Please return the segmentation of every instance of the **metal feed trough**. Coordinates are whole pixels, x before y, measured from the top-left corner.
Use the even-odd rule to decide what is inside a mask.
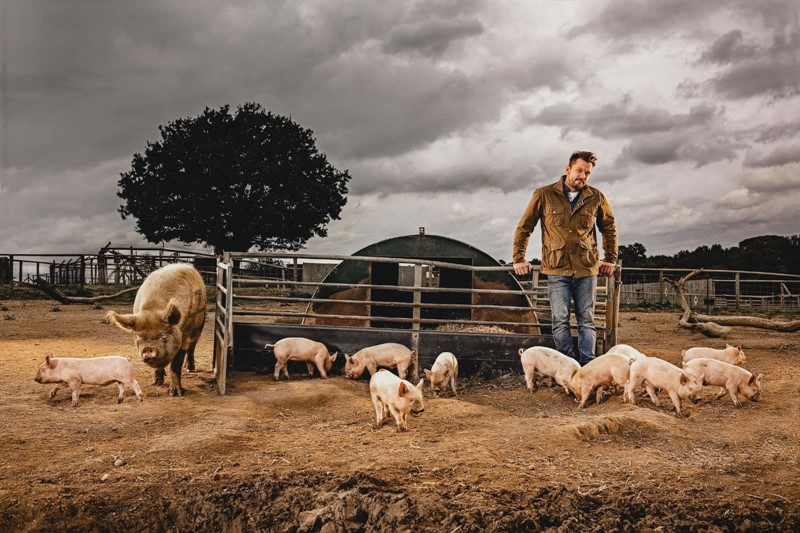
[[[351,256],[339,256],[281,253],[226,253],[217,265],[217,290],[214,335],[214,369],[220,393],[225,395],[227,371],[263,369],[272,372],[275,360],[272,351],[264,346],[285,337],[304,337],[324,343],[330,350],[351,355],[363,347],[388,342],[404,344],[418,353],[419,371],[430,367],[439,353],[450,350],[458,357],[460,375],[504,369],[520,370],[518,349],[538,345],[553,347],[546,283],[540,279],[538,265],[528,281],[518,282],[510,265],[503,265],[472,246],[444,237],[421,234],[394,238],[368,246]],[[620,281],[618,275],[597,288],[596,319],[598,355],[616,343]],[[293,265],[284,270],[291,275],[271,278],[249,275],[248,263],[273,262],[278,259]],[[304,363],[289,363],[290,374],[306,374]],[[340,355],[332,373],[340,373],[345,359]]]

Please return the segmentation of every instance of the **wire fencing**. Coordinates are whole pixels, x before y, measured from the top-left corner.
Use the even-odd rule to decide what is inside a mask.
[[[715,270],[704,270],[684,284],[683,291],[687,302],[692,309],[710,311],[715,310],[734,311],[759,310],[800,311],[800,276],[786,274],[743,271]],[[623,268],[622,273],[623,282],[620,299],[620,305],[642,307],[670,307],[679,305],[674,287],[667,279],[677,280],[690,273],[692,269]]]

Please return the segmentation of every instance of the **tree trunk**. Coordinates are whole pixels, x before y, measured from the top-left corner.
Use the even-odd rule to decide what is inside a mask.
[[[778,331],[783,332],[795,332],[800,331],[800,320],[785,322],[777,321],[763,318],[746,316],[724,316],[712,317],[709,315],[697,314],[693,314],[693,318],[699,321],[704,321],[713,320],[722,325],[751,327]]]
[[[729,327],[725,327],[711,321],[693,322],[692,312],[683,294],[683,285],[690,279],[701,272],[702,268],[694,271],[680,279],[677,282],[669,278],[662,278],[671,284],[675,289],[679,303],[685,312],[678,323],[682,327],[694,331],[698,331],[709,337],[720,338],[726,337],[733,330]]]

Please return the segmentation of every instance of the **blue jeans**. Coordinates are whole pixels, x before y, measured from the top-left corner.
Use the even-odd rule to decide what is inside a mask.
[[[578,278],[571,276],[562,276],[548,275],[548,293],[551,305],[552,323],[552,331],[556,350],[577,360],[583,365],[595,358],[596,334],[594,319],[594,311],[596,295],[597,277],[593,276]],[[573,300],[575,304],[575,312],[578,328],[578,343],[579,357],[575,357],[569,320],[570,316],[570,307]]]

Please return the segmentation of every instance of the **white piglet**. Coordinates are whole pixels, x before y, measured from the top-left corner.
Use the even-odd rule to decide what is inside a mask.
[[[424,381],[420,380],[416,386],[405,380],[401,379],[390,371],[382,369],[372,375],[369,386],[371,398],[375,409],[376,417],[376,427],[381,427],[388,411],[394,417],[399,431],[408,431],[408,413],[418,414],[424,411],[424,405],[422,392]]]
[[[276,361],[273,379],[278,380],[282,369],[286,379],[289,379],[288,366],[288,361],[306,362],[309,376],[313,375],[314,365],[318,369],[321,376],[327,378],[327,374],[331,369],[337,357],[338,351],[331,355],[323,343],[300,337],[288,337],[280,340],[274,344],[266,344],[264,348],[273,348]]]
[[[82,385],[99,385],[103,386],[117,383],[119,390],[117,403],[121,403],[124,399],[125,393],[128,387],[132,388],[138,399],[142,402],[143,398],[142,391],[136,379],[133,366],[128,358],[120,356],[107,356],[91,358],[72,358],[54,357],[49,353],[34,377],[35,382],[44,384],[51,383],[57,384],[50,391],[50,399],[54,398],[57,392],[61,389],[69,387],[72,393],[72,407],[77,406],[79,396]]]
[[[397,372],[400,378],[406,379],[408,370],[411,369],[412,375],[416,375],[417,354],[405,346],[397,343],[385,343],[361,349],[352,356],[345,355],[345,376],[352,379],[358,379],[366,369],[373,376],[378,368],[397,368]]]
[[[536,346],[524,350],[520,347],[519,353],[527,387],[530,392],[534,393],[537,389],[535,378],[537,374],[551,378],[569,394],[572,392],[572,378],[580,368],[579,363],[574,359],[548,347]]]
[[[616,354],[628,357],[634,359],[642,359],[648,357],[638,350],[626,344],[617,344],[611,348],[605,353],[610,354]]]
[[[727,394],[731,396],[733,402],[736,407],[740,407],[740,398],[744,397],[751,401],[759,401],[760,397],[762,373],[755,377],[751,372],[737,366],[710,358],[697,358],[683,363],[684,370],[696,376],[702,376],[703,384],[722,387],[715,399],[721,398]]]
[[[651,399],[656,406],[660,405],[656,392],[657,388],[667,391],[674,404],[677,416],[681,416],[681,400],[688,400],[694,402],[699,401],[703,385],[703,377],[689,373],[666,361],[655,357],[646,357],[648,358],[633,361],[630,368],[629,382],[625,388],[625,399],[636,405],[634,390],[641,385],[644,384]]]
[[[687,362],[693,359],[700,358],[710,358],[736,365],[742,365],[747,362],[746,357],[740,346],[733,346],[726,344],[726,349],[716,349],[705,347],[694,347],[681,352],[683,362]]]
[[[449,387],[454,396],[457,395],[456,382],[458,374],[458,362],[456,356],[450,352],[442,352],[437,357],[430,370],[426,369],[424,371],[426,376],[431,383],[432,389],[435,392],[440,390],[444,390]]]
[[[580,407],[584,408],[587,400],[591,396],[591,392],[596,389],[596,405],[602,402],[603,386],[625,386],[628,381],[632,358],[621,355],[607,353],[592,360],[576,372],[572,378],[571,385],[574,394],[580,401]]]

